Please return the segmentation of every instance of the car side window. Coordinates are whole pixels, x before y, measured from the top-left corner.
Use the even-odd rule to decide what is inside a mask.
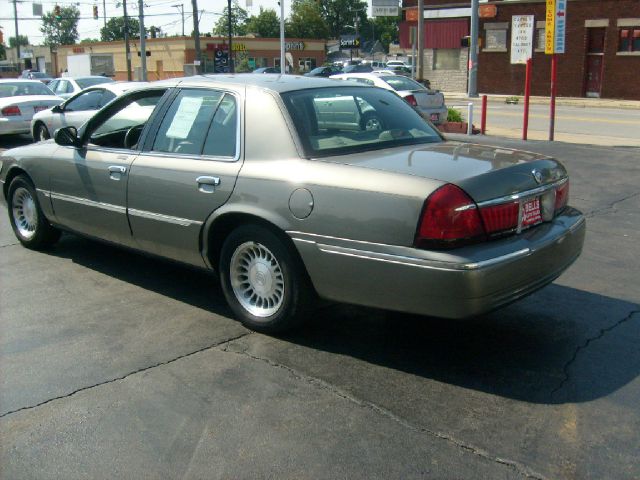
[[[58,94],[62,94],[66,93],[68,81],[63,80],[59,80],[55,86],[54,93]]]
[[[103,94],[103,90],[93,90],[88,92],[83,93],[76,97],[65,105],[65,111],[79,111],[96,110],[99,108],[99,104]]]
[[[205,155],[224,157],[235,157],[237,146],[237,134],[238,124],[237,103],[234,97],[229,94],[225,94],[213,118],[204,145],[202,153]]]
[[[59,82],[59,80],[52,80],[48,85],[49,88],[55,93],[56,93],[56,89]]]
[[[68,81],[63,82],[66,84],[66,88],[64,93],[73,93],[74,91],[74,89],[72,83]]]
[[[221,106],[224,92],[206,89],[183,89],[176,97],[166,114],[160,126],[152,148],[153,151],[171,153],[178,153],[194,155],[201,155],[214,117]]]
[[[116,98],[116,95],[112,92],[108,90],[104,90],[104,92],[100,101],[99,106],[101,108],[115,98]]]
[[[356,82],[372,86],[374,86],[374,82],[372,80],[364,78],[356,77],[351,77],[347,79],[349,80],[356,81]]]

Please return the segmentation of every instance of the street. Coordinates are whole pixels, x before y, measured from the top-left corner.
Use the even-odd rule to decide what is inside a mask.
[[[342,305],[322,305],[302,330],[278,338],[250,332],[232,318],[216,278],[197,270],[67,234],[49,252],[25,250],[13,236],[3,201],[0,210],[0,477],[8,479],[308,478],[551,479],[640,479],[640,292],[638,276],[640,269],[640,148],[634,148],[640,115],[635,111],[603,112],[580,114],[569,107],[559,110],[558,131],[589,137],[614,135],[625,148],[474,137],[473,142],[524,149],[554,156],[565,164],[571,177],[570,203],[587,215],[587,237],[582,257],[553,284],[501,310],[470,320],[443,320]],[[517,128],[520,106],[490,106],[489,127]],[[544,132],[543,106],[535,106],[531,130]],[[15,137],[0,140],[4,149],[29,142]]]
[[[617,146],[631,146],[640,147],[640,109],[590,108],[575,106],[558,105],[556,111],[555,140],[588,145]],[[504,136],[514,138],[522,138],[524,107],[521,96],[519,104],[513,105],[502,102],[489,102],[487,110],[487,134],[495,136]],[[528,138],[534,140],[547,140],[549,136],[549,105],[530,104]],[[468,102],[455,99],[447,100],[447,106],[455,106],[466,119]],[[481,120],[481,100],[473,100],[473,122],[479,129]]]

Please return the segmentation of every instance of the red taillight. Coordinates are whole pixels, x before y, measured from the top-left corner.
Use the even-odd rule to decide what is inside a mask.
[[[516,228],[518,224],[519,204],[518,202],[514,202],[510,203],[502,204],[492,206],[484,207],[480,209],[481,216],[487,233],[489,234],[502,231],[510,230]]]
[[[21,112],[18,106],[14,105],[10,106],[8,106],[4,108],[0,111],[3,116],[20,116]]]
[[[414,107],[418,106],[417,100],[416,100],[415,96],[410,94],[403,98],[408,104]]]
[[[556,190],[555,205],[555,211],[557,212],[562,209],[566,206],[568,202],[569,192],[569,179],[564,184],[560,185]]]
[[[477,206],[473,200],[460,188],[451,184],[446,184],[435,191],[426,200],[416,236],[415,245],[419,247],[453,247],[466,243],[470,240],[484,237],[485,233]]]

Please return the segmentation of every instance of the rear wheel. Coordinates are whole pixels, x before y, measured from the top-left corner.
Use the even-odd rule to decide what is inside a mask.
[[[15,235],[25,247],[33,249],[43,249],[55,243],[60,238],[60,231],[49,224],[39,205],[34,187],[28,178],[22,175],[18,175],[11,182],[8,193],[8,211],[11,225]]]
[[[46,126],[42,123],[38,123],[36,127],[35,128],[35,134],[34,136],[36,141],[42,141],[46,140],[50,138],[50,134]]]
[[[244,325],[254,330],[269,333],[279,332],[294,327],[303,321],[311,302],[312,291],[303,268],[280,238],[268,229],[258,225],[246,225],[236,229],[228,236],[223,245],[220,258],[220,279],[226,299],[234,312]]]
[[[362,116],[361,122],[361,129],[367,131],[381,131],[384,129],[382,120],[374,113],[367,113]]]

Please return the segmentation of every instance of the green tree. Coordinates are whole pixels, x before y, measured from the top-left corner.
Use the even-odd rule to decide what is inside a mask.
[[[81,39],[80,42],[81,44],[92,43],[100,42],[101,40],[97,38],[84,38],[86,39]]]
[[[361,25],[366,23],[367,2],[362,0],[326,0],[320,3],[320,9],[322,16],[329,28],[329,33],[332,38],[337,38],[342,34],[348,33],[353,34],[355,29],[349,26],[354,26],[354,20],[357,15],[359,17]]]
[[[21,46],[25,46],[29,45],[29,41],[27,36],[23,35],[18,35],[18,40],[16,43],[16,37],[10,37],[9,40],[9,47],[11,48],[15,48],[17,43]]]
[[[294,0],[291,7],[291,13],[286,26],[286,33],[287,37],[296,38],[310,38],[327,39],[330,33],[330,29],[323,17],[320,8],[315,0]]]
[[[124,40],[124,17],[113,17],[107,21],[106,25],[100,29],[101,41],[113,41]],[[128,16],[128,30],[129,38],[140,38],[140,26],[139,21],[135,18]]]
[[[256,16],[251,16],[246,23],[246,27],[247,33],[253,33],[266,38],[278,38],[280,33],[280,22],[279,17],[275,10],[271,9],[264,9],[260,6],[260,13]]]
[[[45,36],[44,44],[49,46],[66,45],[75,44],[79,37],[77,29],[78,21],[81,13],[77,7],[73,6],[62,6],[60,9],[60,15],[58,18],[53,11],[46,13],[42,18],[42,26],[40,30]]]
[[[398,26],[401,20],[401,17],[376,17],[369,22],[373,25],[373,30],[375,33],[375,40],[379,41],[387,52],[391,43],[398,40]]]
[[[244,9],[240,7],[238,1],[234,0],[231,11],[232,36],[242,36],[246,35],[247,31],[248,12]],[[221,16],[216,23],[213,29],[213,34],[219,36],[228,36],[228,7],[225,6]]]

